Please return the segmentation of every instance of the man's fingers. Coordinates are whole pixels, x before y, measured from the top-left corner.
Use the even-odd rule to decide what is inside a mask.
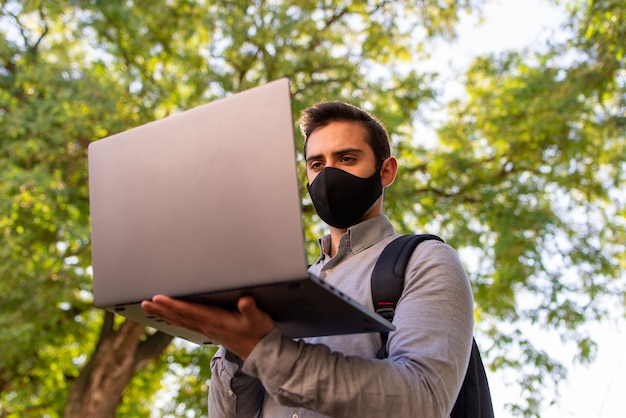
[[[171,298],[161,295],[157,295],[150,301],[144,301],[141,306],[148,315],[156,316],[164,320],[169,324],[183,327],[194,330],[199,331],[198,325],[201,324],[208,314],[207,307],[184,301]]]

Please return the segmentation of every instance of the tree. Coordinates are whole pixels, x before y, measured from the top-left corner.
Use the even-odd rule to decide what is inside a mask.
[[[416,54],[421,44],[410,37],[416,27],[426,28],[424,38],[450,34],[460,10],[470,8],[470,2],[451,2],[441,9],[439,2],[393,2],[383,1],[319,2],[219,1],[111,1],[63,0],[55,2],[7,0],[0,2],[0,29],[3,35],[0,47],[0,120],[4,129],[0,156],[2,171],[0,224],[2,289],[0,323],[6,331],[0,335],[0,416],[112,416],[116,408],[125,415],[146,416],[152,407],[165,370],[187,382],[198,376],[197,386],[208,377],[208,361],[212,352],[169,343],[169,337],[92,309],[86,151],[90,142],[137,125],[285,75],[292,79],[295,113],[304,106],[328,97],[360,102],[385,118],[393,135],[410,132],[410,117],[420,101],[432,95],[425,83],[427,75],[416,72],[404,73],[395,67]],[[180,402],[186,402],[186,415],[203,412],[206,397],[182,383],[171,401],[162,404],[163,413],[180,413]],[[385,74],[378,79],[369,74],[385,63]]]
[[[57,2],[0,0],[0,123],[3,131],[0,146],[0,257],[0,326],[0,416],[80,416],[95,408],[103,415],[146,416],[156,407],[165,415],[200,415],[206,412],[206,384],[211,350],[192,347],[92,308],[86,151],[90,142],[120,131],[285,75],[292,81],[295,114],[317,100],[339,99],[361,105],[384,120],[402,164],[400,177],[388,194],[388,211],[401,231],[427,230],[445,237],[468,261],[474,287],[481,346],[487,345],[487,364],[518,369],[525,402],[511,407],[517,415],[538,414],[546,381],[563,379],[566,368],[516,328],[523,322],[556,330],[577,343],[581,359],[593,359],[593,339],[579,331],[580,324],[605,315],[607,297],[624,297],[623,248],[626,211],[622,193],[624,182],[624,11],[618,1],[572,2],[572,27],[578,31],[568,45],[549,45],[547,53],[519,52],[478,59],[466,74],[468,99],[450,104],[448,122],[439,129],[440,145],[428,149],[415,144],[412,123],[419,106],[436,97],[430,83],[436,75],[420,71],[418,63],[434,37],[451,37],[459,12],[479,7],[480,2],[391,1],[247,1],[137,0],[133,1],[61,0]],[[309,247],[320,226],[303,191]]]
[[[472,279],[481,325],[493,343],[489,356],[493,369],[504,365],[523,371],[517,382],[524,393],[544,393],[543,397],[529,397],[525,403],[510,406],[513,412],[527,416],[539,414],[539,401],[546,398],[547,379],[560,380],[566,376],[566,367],[537,342],[525,335],[521,328],[524,323],[559,333],[563,339],[577,344],[579,361],[593,360],[596,345],[590,336],[579,330],[584,323],[602,318],[624,302],[624,250],[626,202],[623,197],[626,162],[625,122],[626,96],[623,79],[625,65],[623,40],[626,29],[626,13],[620,1],[572,3],[572,30],[579,35],[564,45],[553,45],[544,53],[529,51],[477,58],[466,74],[467,100],[451,103],[449,121],[439,129],[440,146],[414,168],[427,180],[420,182],[424,197],[420,198],[422,212],[433,217],[460,248],[469,246],[479,250]]]

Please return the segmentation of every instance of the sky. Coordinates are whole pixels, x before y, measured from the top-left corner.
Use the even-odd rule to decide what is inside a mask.
[[[563,353],[563,360],[568,368],[568,377],[560,386],[559,397],[554,405],[544,408],[540,417],[557,418],[612,418],[624,416],[624,409],[621,402],[626,393],[626,320],[615,317],[598,324],[590,324],[587,329],[598,344],[597,360],[588,365],[568,364],[572,352],[570,348],[560,343],[558,336],[543,333],[539,330],[528,330],[537,334],[537,338],[554,341],[552,352]],[[563,39],[565,35],[559,28],[567,18],[563,5],[558,6],[547,0],[487,0],[483,13],[484,20],[480,25],[476,16],[464,16],[458,27],[458,40],[452,44],[443,44],[437,48],[431,64],[461,72],[469,63],[473,56],[491,52],[537,46],[549,39],[555,40]],[[497,372],[488,376],[491,388],[496,418],[504,418],[513,416],[503,407],[506,402],[514,402],[521,394],[517,387],[505,385],[505,377]],[[455,77],[450,74],[444,96],[449,98],[462,94],[461,86],[455,81]]]

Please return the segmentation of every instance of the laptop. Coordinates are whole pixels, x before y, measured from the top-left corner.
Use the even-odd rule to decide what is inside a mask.
[[[318,278],[308,274],[297,169],[289,79],[280,79],[94,142],[89,146],[88,156],[94,302],[97,306],[175,336],[200,344],[212,344],[203,335],[163,323],[159,318],[146,316],[139,303],[158,294],[234,309],[239,296],[252,295],[259,307],[271,316],[284,335],[294,338],[357,333],[392,331],[394,325]]]

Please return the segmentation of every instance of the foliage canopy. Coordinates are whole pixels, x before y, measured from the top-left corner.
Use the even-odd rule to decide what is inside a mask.
[[[620,1],[571,1],[571,39],[565,44],[548,45],[545,52],[519,51],[478,58],[464,76],[468,97],[449,103],[447,121],[438,127],[438,145],[425,147],[414,134],[414,121],[420,106],[434,102],[436,74],[419,69],[435,37],[452,38],[459,13],[480,8],[481,2],[456,1],[196,1],[0,0],[0,168],[3,177],[0,183],[0,326],[0,416],[74,416],[87,404],[88,380],[104,364],[99,356],[102,345],[125,334],[126,353],[134,353],[126,368],[128,385],[112,390],[110,413],[146,417],[157,407],[163,415],[204,415],[211,350],[193,348],[97,311],[92,308],[86,151],[89,142],[285,75],[291,79],[295,113],[319,100],[340,99],[366,108],[386,123],[402,165],[399,177],[387,195],[387,212],[400,231],[426,231],[439,234],[458,249],[468,266],[474,288],[480,341],[493,369],[508,367],[517,370],[525,400],[510,407],[518,415],[533,416],[541,409],[542,388],[565,377],[565,367],[521,331],[522,324],[551,329],[577,344],[580,360],[593,359],[594,340],[580,330],[587,321],[603,318],[617,300],[624,304],[626,202],[623,196],[625,160],[625,11]],[[303,192],[310,254],[316,253],[314,238],[322,228]]]

